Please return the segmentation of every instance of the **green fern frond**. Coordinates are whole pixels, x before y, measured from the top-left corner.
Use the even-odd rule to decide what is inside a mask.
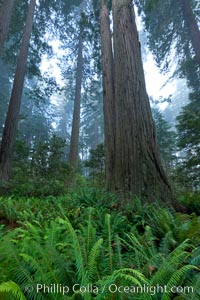
[[[106,214],[105,217],[105,222],[107,226],[108,234],[108,251],[110,266],[110,271],[112,274],[113,270],[113,257],[112,242],[111,227],[110,221],[111,217],[111,215],[110,214]]]
[[[160,284],[165,285],[169,280],[174,272],[176,272],[179,267],[180,266],[181,266],[191,254],[185,250],[190,246],[188,239],[181,244],[173,251],[168,255],[166,259],[160,267],[152,279],[151,284],[153,285]]]
[[[119,264],[120,268],[123,268],[123,260],[121,250],[121,244],[120,239],[117,233],[115,237],[115,241],[117,252],[117,257]]]
[[[149,254],[148,255],[148,256],[153,257],[155,254],[156,256],[157,250],[155,244],[155,240],[156,240],[155,236],[153,234],[152,230],[150,226],[146,226],[145,229],[145,239],[147,243],[148,247],[147,249]]]
[[[148,283],[147,282],[144,275],[139,271],[134,269],[128,268],[122,268],[124,269],[120,269],[113,272],[113,278],[116,280],[120,278],[121,279],[125,280],[125,282],[129,282],[138,286],[141,286],[143,282],[144,283]]]
[[[163,295],[162,300],[171,300],[172,292],[172,287],[178,287],[179,285],[182,281],[188,272],[195,269],[199,269],[194,266],[190,265],[185,265],[176,271],[172,276],[168,282],[166,286],[166,290],[169,291]]]
[[[26,299],[23,293],[20,288],[16,283],[12,281],[8,281],[8,282],[1,283],[0,286],[0,294],[3,293],[9,293],[13,295],[16,299],[21,300],[26,300]]]
[[[190,259],[190,264],[197,266],[200,266],[200,247],[196,247],[198,248],[195,248],[192,254],[191,261]]]
[[[15,247],[10,243],[11,255],[10,259],[11,257],[14,267],[15,267],[14,271],[17,282],[30,284],[33,285],[34,285],[34,281],[32,277],[29,272],[24,265],[20,260],[20,257],[16,251]]]
[[[179,263],[184,261],[187,257],[191,256],[191,253],[186,250],[193,248],[194,248],[191,244],[189,240],[187,239],[175,248],[168,256],[168,260],[172,262],[174,264],[179,264]]]
[[[168,232],[174,228],[176,228],[176,225],[174,216],[169,210],[161,208],[159,209],[156,207],[151,206],[151,220],[157,230],[158,230],[164,235]]]
[[[200,274],[199,274],[195,276],[194,275],[194,279],[193,277],[190,283],[190,286],[192,286],[194,290],[194,292],[191,296],[191,300],[198,300],[200,297]],[[188,286],[188,283],[187,284]]]
[[[139,271],[134,269],[128,268],[122,268],[124,269],[115,270],[112,275],[106,276],[98,282],[101,285],[108,285],[114,282],[116,282],[117,279],[123,279],[123,282],[130,283],[130,282],[140,286],[145,283],[147,283],[145,276]]]
[[[87,239],[86,248],[87,254],[88,256],[91,246],[91,245],[93,241],[93,235],[94,229],[92,223],[92,213],[94,209],[91,206],[89,209],[89,215],[87,227]]]
[[[66,219],[58,218],[59,223],[64,225],[66,226],[68,230],[71,235],[73,247],[75,257],[76,265],[78,273],[78,279],[80,280],[84,277],[85,271],[84,262],[82,253],[81,248],[77,234],[71,224],[67,217],[64,218]]]
[[[129,239],[131,243],[132,244],[127,243],[127,245],[132,246],[130,247],[134,250],[137,250],[141,255],[142,256],[143,256],[145,260],[148,260],[148,256],[145,247],[144,249],[144,245],[141,244],[139,240],[136,236],[135,234],[131,233],[128,235],[127,233],[127,236]]]
[[[95,209],[90,207],[86,210],[90,211],[88,213],[87,225],[86,226],[81,224],[79,225],[81,229],[81,244],[83,245],[82,249],[84,256],[85,264],[89,263],[88,262],[88,258],[91,248],[94,243],[96,239],[96,229],[93,225],[92,221],[92,217],[94,210]]]
[[[146,247],[143,245],[141,243],[139,239],[134,233],[129,233],[131,234],[126,234],[126,237],[130,240],[128,241],[124,240],[126,239],[121,239],[122,243],[132,251],[133,251],[134,255],[134,262],[137,266],[137,268],[142,269],[143,265],[148,262],[150,257],[148,251],[149,253],[148,247]]]
[[[101,248],[103,243],[103,239],[101,237],[94,245],[91,250],[89,256],[88,260],[88,264],[87,268],[88,270],[88,274],[89,280],[93,281],[93,280],[97,278],[96,274],[97,272],[97,259],[100,253],[100,248]]]
[[[113,296],[111,296],[108,287],[115,283],[116,285],[127,286],[134,285],[132,286],[143,287],[141,286],[147,283],[147,281],[145,277],[140,271],[134,269],[126,268],[122,268],[124,269],[115,270],[111,275],[103,277],[102,279],[97,282],[97,286],[100,286],[99,290],[101,291],[101,294],[97,296],[97,299],[112,299]],[[122,295],[122,299],[124,299],[123,297]]]
[[[174,238],[172,231],[168,231],[164,236],[161,241],[159,247],[159,251],[164,254],[167,255],[170,253],[170,249],[175,247],[177,243],[177,242]]]

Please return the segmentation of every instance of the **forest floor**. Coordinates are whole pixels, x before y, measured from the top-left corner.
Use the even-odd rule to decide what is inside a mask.
[[[41,198],[14,196],[4,196],[0,198],[0,275],[0,299],[121,299],[200,299],[200,207],[199,194],[190,194],[180,197],[180,201],[187,209],[188,213],[177,212],[164,206],[160,202],[143,205],[140,199],[133,199],[130,206],[122,210],[116,205],[117,197],[100,189],[89,187],[83,187],[57,197],[51,196]]]

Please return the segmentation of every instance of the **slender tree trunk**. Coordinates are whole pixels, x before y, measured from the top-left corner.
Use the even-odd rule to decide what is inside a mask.
[[[28,149],[31,149],[31,145],[33,140],[32,137],[33,134],[32,131],[33,114],[33,100],[32,102],[31,100],[30,105],[28,108],[28,114],[27,118],[28,120],[27,124],[26,129],[25,144]]]
[[[94,124],[94,139],[92,143],[92,147],[90,148],[96,149],[96,148],[99,143],[99,127],[98,120],[96,120],[96,122]]]
[[[113,9],[114,37],[115,84],[116,114],[116,138],[115,185],[117,190],[133,194],[150,201],[157,199],[167,200],[172,199],[172,194],[161,164],[156,141],[156,133],[146,89],[140,48],[133,7],[130,6],[130,0],[112,0]]]
[[[74,109],[72,127],[71,138],[70,145],[69,162],[75,172],[77,169],[78,163],[79,145],[79,141],[80,121],[80,116],[81,96],[82,77],[83,69],[83,48],[82,31],[82,26],[80,25],[79,41],[78,46],[77,68],[76,73],[76,85],[75,90]]]
[[[191,5],[189,0],[180,0],[181,5],[185,22],[187,26],[190,36],[193,49],[196,55],[196,58],[200,66],[200,31],[196,20],[192,10]]]
[[[4,43],[8,34],[10,22],[12,14],[12,11],[14,6],[15,0],[4,0],[1,7],[0,14],[0,54],[3,48],[4,44]]]
[[[111,37],[110,27],[109,12],[107,5],[107,0],[101,0],[100,20],[101,22],[101,42],[102,60],[103,82],[103,99],[104,113],[105,151],[105,165],[106,181],[106,185],[108,189],[112,189],[113,180],[112,179],[114,175],[114,167],[115,159],[114,161],[115,143],[115,98],[114,75],[114,63],[112,46]]]
[[[29,45],[33,22],[35,6],[36,6],[36,0],[31,0],[28,9],[25,27],[22,39],[22,42],[16,69],[14,81],[10,100],[6,119],[3,134],[0,151],[0,181],[4,182],[8,181],[10,173],[11,163],[13,148],[15,142],[20,111],[21,101],[24,82],[28,52]]]

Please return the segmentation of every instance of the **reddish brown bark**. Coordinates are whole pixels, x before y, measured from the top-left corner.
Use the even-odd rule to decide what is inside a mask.
[[[191,5],[189,0],[180,0],[181,5],[185,22],[187,26],[189,33],[190,37],[194,52],[195,52],[196,58],[200,66],[200,31],[196,20],[192,10]]]
[[[15,142],[20,111],[21,101],[24,82],[28,52],[29,45],[33,22],[35,8],[36,4],[36,0],[31,0],[28,9],[25,27],[23,34],[21,46],[18,60],[15,75],[11,96],[5,123],[4,128],[0,151],[0,182],[4,182],[8,181],[10,173],[11,163],[13,148]]]
[[[72,128],[70,144],[69,162],[75,172],[77,170],[79,151],[79,141],[80,121],[80,117],[81,97],[82,75],[83,63],[83,46],[82,31],[82,27],[80,27],[79,39],[78,48],[77,64],[76,75],[75,100],[74,98],[74,111],[73,115]]]
[[[4,43],[6,39],[8,34],[11,17],[15,1],[16,0],[4,0],[1,7],[0,12],[0,52],[2,51],[4,44]]]
[[[115,185],[117,190],[133,194],[150,201],[157,199],[161,199],[165,201],[172,199],[171,189],[169,185],[162,167],[157,146],[155,128],[151,113],[149,101],[146,90],[140,47],[135,20],[134,12],[130,5],[130,0],[112,0],[113,9],[114,37],[115,84],[116,118],[116,135],[115,166]]]
[[[102,62],[103,84],[103,103],[104,111],[105,145],[105,164],[106,180],[106,184],[108,189],[112,189],[112,185],[113,181],[112,179],[114,175],[114,162],[115,140],[115,98],[114,93],[115,95],[114,88],[114,65],[112,45],[111,38],[110,26],[109,13],[106,0],[101,0],[100,20],[101,22],[101,40]]]

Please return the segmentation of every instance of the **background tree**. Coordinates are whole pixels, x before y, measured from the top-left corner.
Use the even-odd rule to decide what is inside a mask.
[[[90,153],[89,158],[85,163],[85,165],[88,169],[89,167],[89,174],[92,180],[93,179],[100,179],[98,183],[104,183],[103,176],[104,178],[105,168],[105,158],[104,145],[102,144],[98,144],[100,145],[97,145],[96,149],[90,149]]]
[[[99,137],[98,131],[102,125],[100,123],[101,117],[98,116],[101,107],[95,106],[101,102],[101,90],[99,90],[99,75],[100,73],[97,66],[95,49],[96,45],[94,40],[95,32],[95,22],[91,2],[89,1],[81,4],[80,8],[75,8],[71,15],[65,19],[66,21],[64,25],[66,29],[63,34],[63,27],[60,37],[63,43],[62,48],[66,48],[68,54],[62,57],[61,67],[65,78],[65,87],[66,103],[71,107],[70,101],[74,101],[74,113],[71,128],[68,128],[66,134],[71,133],[69,157],[69,161],[75,170],[78,163],[79,155],[80,153],[83,157],[87,156],[90,147],[95,147],[99,142],[95,142]],[[82,47],[81,55],[77,55],[78,60],[76,61],[74,54],[80,46]],[[77,95],[81,93],[81,100],[75,101],[73,93]],[[62,118],[62,129],[66,128],[63,122],[64,116]],[[80,39],[80,28],[81,30],[81,43],[79,43]],[[73,38],[68,34],[69,30],[72,34]],[[66,59],[66,64],[62,64],[64,59]],[[90,138],[88,135],[88,131],[91,133]],[[77,63],[79,59],[79,70]],[[68,121],[71,120],[71,116],[69,116]],[[94,119],[95,115],[99,118]],[[84,10],[84,14],[80,12]],[[95,136],[95,139],[91,136]]]
[[[3,127],[5,120],[8,102],[9,102],[10,93],[11,85],[10,78],[12,78],[12,72],[7,64],[1,59],[0,60],[0,70],[1,68],[0,77],[0,87],[1,85],[0,94],[0,138],[2,135]]]
[[[78,43],[77,67],[76,72],[76,85],[75,90],[74,105],[74,109],[72,127],[71,138],[70,143],[69,162],[75,171],[76,171],[78,163],[79,151],[79,141],[80,123],[80,119],[81,99],[81,89],[82,83],[83,63],[83,26],[80,20],[80,29]]]
[[[187,187],[191,189],[199,189],[200,167],[200,134],[199,136],[200,128],[200,111],[199,100],[189,102],[189,104],[185,106],[180,114],[177,118],[178,122],[177,126],[178,136],[178,145],[180,152],[180,162],[178,171],[183,173],[181,181]]]
[[[199,62],[200,48],[200,32],[198,23],[199,13],[199,3],[195,0],[187,0],[171,1],[149,0],[145,1],[141,0],[137,0],[139,11],[142,15],[148,35],[149,46],[154,55],[156,61],[161,70],[166,72],[172,67],[172,63],[177,63],[174,75],[187,79],[187,83],[189,90],[189,99],[190,103],[185,106],[177,120],[178,135],[179,139],[178,143],[181,150],[181,157],[185,153],[183,158],[184,164],[183,170],[190,169],[189,174],[193,174],[192,178],[198,177],[198,170],[199,160],[196,156],[198,152],[196,142],[189,142],[190,138],[185,136],[191,131],[197,132],[199,129],[198,121],[191,122],[191,116],[198,114],[200,94],[199,88],[200,84],[200,66]],[[179,102],[182,98],[182,103],[186,105],[184,93],[179,94]],[[190,161],[189,151],[192,156],[192,160]],[[184,133],[181,135],[181,127]],[[192,169],[189,167],[192,163]],[[186,176],[188,172],[184,172]]]
[[[59,19],[60,17],[59,11],[62,7],[65,14],[69,13],[71,8],[75,3],[66,6],[66,1],[59,2],[59,4],[54,1],[48,2],[48,6],[44,1],[39,1],[36,7],[35,13],[37,16],[33,30],[32,38],[29,49],[28,61],[26,73],[29,78],[35,76],[37,82],[41,83],[40,65],[42,57],[46,51],[49,56],[52,52],[50,50],[51,48],[47,42],[47,41],[50,36],[50,30],[55,33],[55,27],[58,21],[53,17],[53,12],[58,14],[57,15]],[[17,3],[16,8],[14,12],[11,24],[11,28],[8,42],[6,45],[6,49],[4,57],[3,57],[8,64],[13,66],[15,63],[20,45],[19,41],[21,40],[21,30],[22,24],[24,25],[24,20],[25,10],[27,7],[27,2],[21,1]],[[37,102],[39,98],[45,97],[51,93],[54,88],[51,80],[48,80],[48,88],[45,89],[45,94],[43,86],[46,86],[47,81],[44,83],[46,79],[43,75],[43,85],[37,86],[35,88],[35,92],[34,97]],[[4,151],[2,155],[8,154],[8,151]],[[8,79],[12,81],[12,76]],[[20,95],[20,89],[17,89]],[[49,35],[46,35],[47,31]],[[19,120],[19,114],[17,115]],[[2,142],[2,148],[3,146],[3,140]],[[14,151],[10,151],[11,153]],[[4,130],[5,132],[5,125]]]
[[[175,80],[175,90],[173,94],[170,97],[168,105],[164,108],[163,113],[163,115],[165,119],[170,125],[173,129],[174,131],[177,120],[176,122],[176,117],[178,116],[182,109],[189,101],[189,94],[191,91],[191,89],[189,88],[187,83],[185,79],[184,78],[180,78]]]
[[[198,1],[194,0],[180,0],[176,2],[172,1],[172,0],[164,2],[160,0],[136,0],[139,10],[142,15],[145,27],[149,34],[148,37],[150,49],[154,55],[156,62],[163,70],[167,70],[169,68],[171,59],[170,55],[175,48],[176,53],[176,59],[178,59],[180,66],[188,57],[185,52],[189,52],[190,58],[192,57],[197,58],[200,50],[198,47],[193,45],[199,42],[193,40],[198,40],[199,31],[197,21],[199,14],[199,10],[197,9]],[[188,14],[185,10],[189,10]],[[194,32],[196,33],[194,38]],[[195,53],[196,57],[193,57]]]
[[[175,154],[176,150],[176,134],[175,132],[171,130],[171,128],[169,124],[164,118],[161,112],[156,108],[152,108],[152,112],[156,127],[156,132],[161,158],[162,164],[164,168],[166,173],[169,175],[171,170],[174,168],[175,158],[176,158]]]
[[[0,14],[0,54],[3,48],[4,44],[4,43],[7,37],[9,29],[10,21],[11,21],[11,17],[14,6],[15,0],[4,0],[2,4],[1,3]]]
[[[26,65],[27,61],[28,54],[28,50],[32,28],[33,22],[34,13],[36,4],[36,0],[31,0],[29,5],[25,27],[22,39],[22,42],[17,65],[16,70],[14,82],[7,115],[2,138],[0,153],[0,181],[5,182],[9,179],[10,167],[13,148],[16,136],[17,128],[19,117],[23,87],[24,83]]]
[[[179,0],[182,10],[185,23],[187,30],[188,31],[192,46],[195,53],[195,58],[198,62],[198,63],[200,67],[200,31],[198,26],[198,22],[195,17],[190,1],[191,0]]]

